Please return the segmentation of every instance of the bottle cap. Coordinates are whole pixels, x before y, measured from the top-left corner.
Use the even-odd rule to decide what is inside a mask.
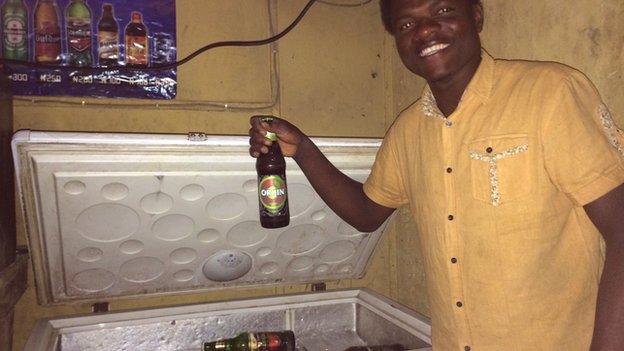
[[[265,138],[270,140],[272,141],[276,141],[277,139],[277,135],[273,132],[267,131],[265,135]]]
[[[267,131],[265,135],[265,138],[270,139],[268,140],[276,141],[277,139],[276,133]],[[270,124],[273,120],[273,116],[261,116],[261,121]]]
[[[141,13],[136,11],[133,11],[131,14],[131,19],[135,21],[137,20],[141,20]]]

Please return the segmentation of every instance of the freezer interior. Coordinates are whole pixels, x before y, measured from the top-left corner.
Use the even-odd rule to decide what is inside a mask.
[[[336,291],[234,301],[168,308],[103,314],[78,317],[43,320],[39,322],[25,350],[87,351],[117,350],[160,350],[165,351],[200,350],[203,342],[233,337],[242,331],[265,331],[294,330],[298,350],[319,351],[340,351],[352,346],[388,345],[399,344],[406,350],[430,350],[430,328],[425,318],[371,291],[365,290]]]

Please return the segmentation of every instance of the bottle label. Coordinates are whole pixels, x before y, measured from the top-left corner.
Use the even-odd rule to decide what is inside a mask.
[[[257,337],[257,350],[262,351],[280,351],[282,345],[282,341],[279,335],[275,333],[258,333]]]
[[[35,37],[35,49],[37,61],[41,62],[44,61],[55,61],[59,59],[61,52],[61,41],[60,30],[57,24],[52,22],[47,21],[41,23],[40,27],[37,31]]]
[[[280,211],[285,205],[287,197],[287,189],[286,182],[280,175],[269,175],[260,177],[259,182],[259,196],[260,202],[268,214],[273,216],[278,215]]]
[[[282,342],[279,336],[278,335],[270,333],[266,335],[267,339],[267,342],[268,350],[279,350],[279,347],[282,346]]]
[[[70,49],[79,52],[83,52],[88,50],[91,46],[91,26],[90,21],[86,21],[82,19],[74,18],[69,18],[67,31],[68,35]]]
[[[99,55],[100,59],[110,59],[117,60],[119,51],[118,46],[118,32],[99,31],[98,33]]]
[[[147,65],[148,61],[147,55],[148,49],[147,37],[143,36],[126,36],[126,44],[125,48],[126,52],[126,64],[143,65]]]
[[[14,16],[9,17],[5,18],[4,25],[4,43],[6,47],[14,50],[17,49],[26,49],[26,43],[27,33],[25,19],[20,17]]]

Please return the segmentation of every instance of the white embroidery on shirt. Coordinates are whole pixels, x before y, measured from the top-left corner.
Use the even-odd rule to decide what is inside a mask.
[[[622,138],[622,131],[618,128],[614,122],[612,117],[606,105],[601,103],[598,109],[598,113],[605,133],[609,141],[614,148],[616,148],[621,155],[624,156],[624,147],[619,140]]]
[[[420,99],[421,105],[421,110],[423,114],[429,117],[441,119],[444,123],[446,127],[451,127],[454,123],[444,115],[439,108],[436,101],[434,96],[429,86],[426,87]],[[458,108],[462,102],[464,98],[465,92],[463,93],[458,104]]]
[[[497,162],[505,158],[525,152],[529,149],[527,143],[513,148],[508,149],[500,153],[488,154],[490,153],[483,154],[473,151],[470,152],[470,157],[473,159],[489,163],[489,175],[491,192],[490,193],[491,204],[494,206],[499,206],[501,198],[498,179],[498,167]]]
[[[436,117],[445,120],[447,119],[439,109],[436,102],[435,98],[431,90],[427,87],[421,99],[422,107],[421,109],[424,114],[429,117]]]

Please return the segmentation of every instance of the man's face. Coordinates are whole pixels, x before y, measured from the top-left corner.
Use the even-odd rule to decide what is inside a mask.
[[[456,76],[465,73],[480,62],[480,44],[479,33],[482,29],[483,17],[482,5],[471,5],[471,0],[393,0],[391,7],[392,30],[399,54],[405,66],[414,73],[426,79],[429,83],[451,81]]]

